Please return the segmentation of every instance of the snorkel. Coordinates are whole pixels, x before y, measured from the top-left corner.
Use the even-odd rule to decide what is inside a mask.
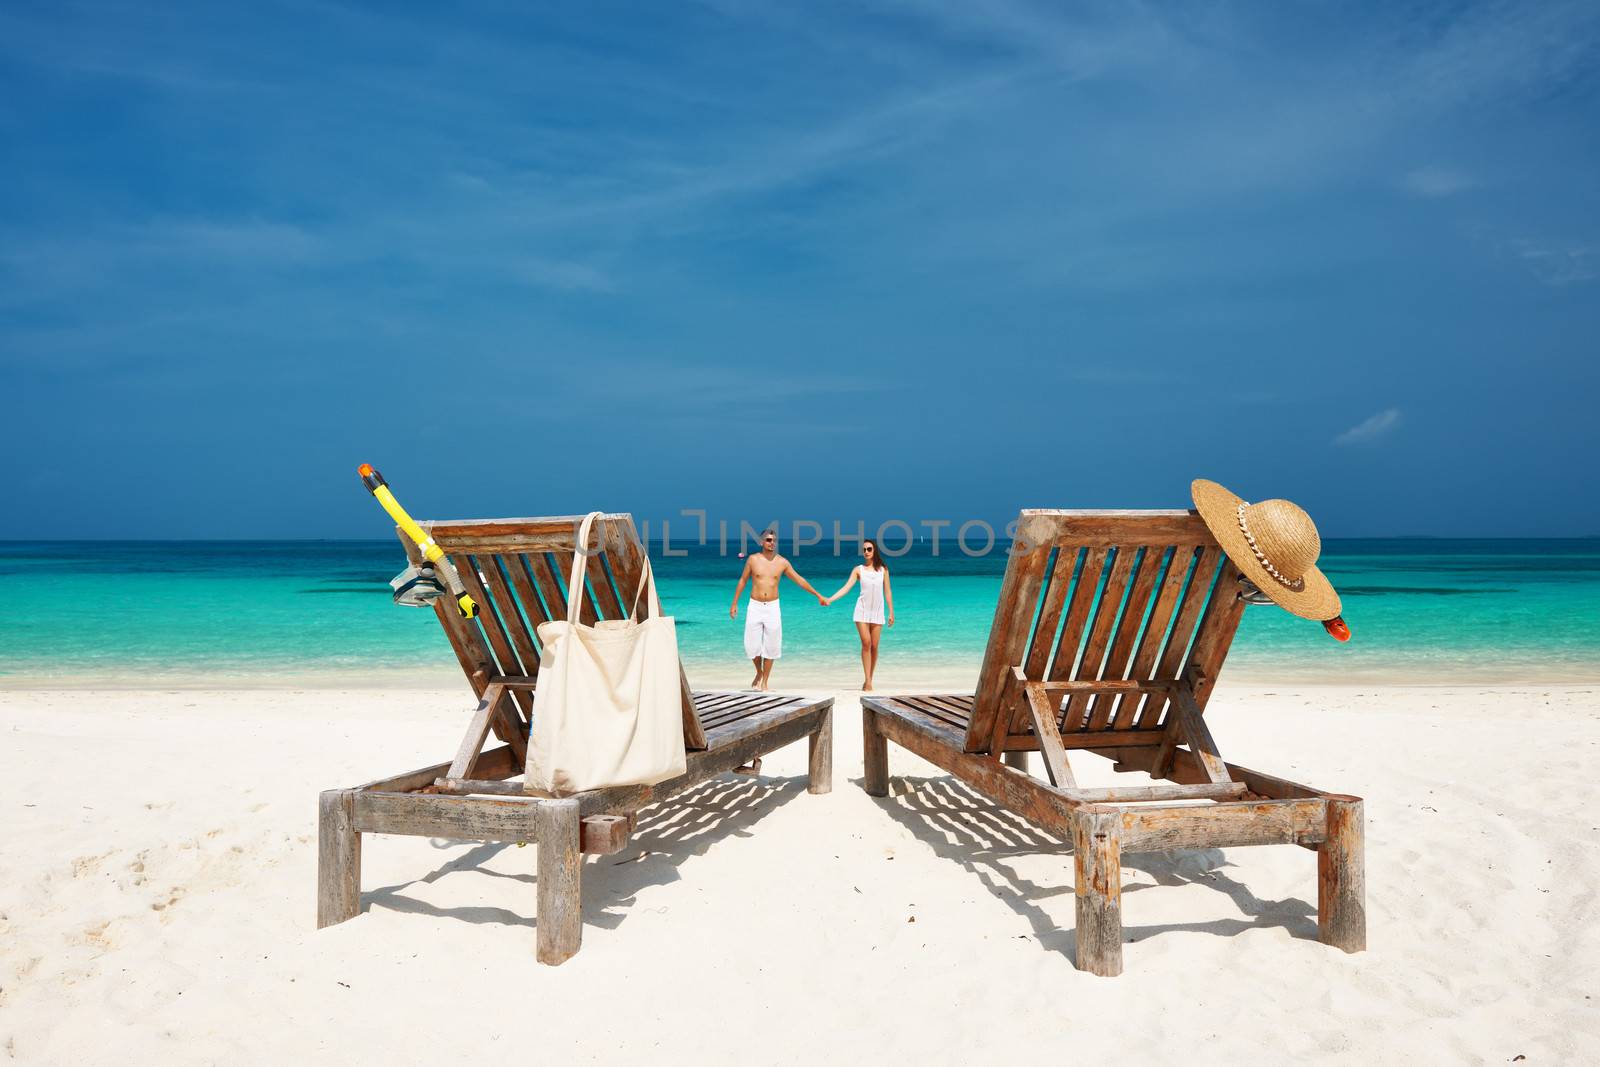
[[[357,469],[363,483],[406,536],[414,542],[428,562],[444,580],[462,618],[473,619],[477,612],[477,604],[467,592],[460,576],[443,551],[426,531],[409,516],[390,491],[382,475],[369,464],[363,463]]]
[[[1251,581],[1247,578],[1241,576],[1239,580],[1241,597],[1248,604],[1274,604],[1273,600]],[[1332,618],[1322,621],[1321,625],[1328,634],[1341,643],[1348,642],[1351,638],[1350,628],[1339,614]]]

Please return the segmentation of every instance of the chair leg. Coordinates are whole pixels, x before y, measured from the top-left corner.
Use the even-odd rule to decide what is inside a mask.
[[[1005,751],[1002,756],[1003,763],[1026,773],[1030,773],[1029,764],[1029,752],[1025,750]]]
[[[1328,797],[1325,840],[1318,846],[1318,919],[1319,941],[1349,953],[1363,951],[1366,947],[1363,805],[1360,799],[1352,797]]]
[[[576,799],[539,801],[535,810],[537,845],[537,957],[540,963],[554,965],[564,962],[579,950],[582,936],[581,887],[582,854],[579,803]]]
[[[812,794],[825,794],[831,792],[832,784],[832,724],[833,712],[830,707],[824,714],[821,724],[808,738],[808,792]]]
[[[319,929],[340,923],[356,916],[360,908],[361,835],[354,829],[353,810],[354,790],[330,790],[320,793],[319,801],[317,925]]]
[[[1121,818],[1118,812],[1088,810],[1077,813],[1073,827],[1076,893],[1076,967],[1098,976],[1116,976],[1122,972],[1122,925],[1120,911],[1120,886]]]
[[[887,739],[877,730],[874,710],[863,706],[864,782],[865,791],[872,797],[888,797]]]

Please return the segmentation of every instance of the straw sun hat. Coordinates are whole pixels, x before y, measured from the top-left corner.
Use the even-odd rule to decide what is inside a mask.
[[[1278,605],[1298,616],[1318,621],[1330,620],[1340,615],[1341,602],[1330,582],[1315,565],[1321,549],[1319,532],[1306,512],[1288,500],[1273,499],[1251,504],[1214,482],[1199,478],[1192,482],[1191,493],[1198,512],[1232,562],[1246,578]]]

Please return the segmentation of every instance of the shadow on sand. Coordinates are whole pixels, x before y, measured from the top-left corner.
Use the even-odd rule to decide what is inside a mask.
[[[953,779],[892,777],[889,797],[878,801],[878,806],[944,859],[958,862],[978,877],[988,890],[1029,922],[1041,946],[1074,957],[1076,952],[1075,930],[1060,928],[1041,904],[1051,898],[1074,895],[1070,842],[1062,842]],[[1123,878],[1124,901],[1143,890],[1192,884],[1206,887],[1229,897],[1240,916],[1206,922],[1133,925],[1128,921],[1138,904],[1124,904],[1124,941],[1131,942],[1173,931],[1196,931],[1226,937],[1251,929],[1281,928],[1295,938],[1317,940],[1314,905],[1295,898],[1266,902],[1223,872],[1229,865],[1220,849],[1124,854],[1123,870],[1141,872],[1156,884]],[[1015,858],[1045,853],[1058,855],[1062,859],[1059,878],[1043,884],[1019,875]]]
[[[619,926],[640,890],[678,880],[678,866],[728,838],[747,836],[761,819],[806,790],[806,776],[784,778],[723,775],[707,781],[641,811],[627,848],[611,856],[588,857],[583,868],[583,923],[609,929]],[[534,850],[524,848],[526,873],[509,873],[484,866],[513,843],[478,843],[420,878],[362,892],[362,911],[370,907],[448,918],[471,923],[532,927],[536,924]],[[435,883],[448,876],[471,874],[526,883],[526,907],[515,911],[498,907],[441,907],[406,893],[411,887]],[[460,848],[461,842],[434,838],[432,846],[440,850]]]

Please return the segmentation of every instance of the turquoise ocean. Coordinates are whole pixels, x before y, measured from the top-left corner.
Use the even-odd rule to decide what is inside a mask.
[[[160,542],[0,542],[0,686],[166,687],[459,685],[459,670],[431,611],[392,605],[387,580],[405,564],[396,543],[389,541]],[[1323,567],[1340,591],[1354,639],[1341,646],[1318,627],[1269,606],[1250,606],[1222,681],[1261,683],[1392,682],[1419,684],[1600,681],[1600,540],[1330,540]],[[898,624],[884,635],[879,687],[970,687],[976,674],[1005,563],[1003,550],[978,559],[915,544],[891,565]],[[696,686],[725,686],[748,679],[738,624],[727,617],[741,562],[710,547],[652,553],[666,610],[677,619],[681,652]],[[785,656],[773,676],[778,687],[852,687],[859,684],[858,643],[849,617],[855,593],[827,610],[787,583],[784,588]],[[810,582],[829,595],[842,583],[855,559],[803,554],[790,557]]]

